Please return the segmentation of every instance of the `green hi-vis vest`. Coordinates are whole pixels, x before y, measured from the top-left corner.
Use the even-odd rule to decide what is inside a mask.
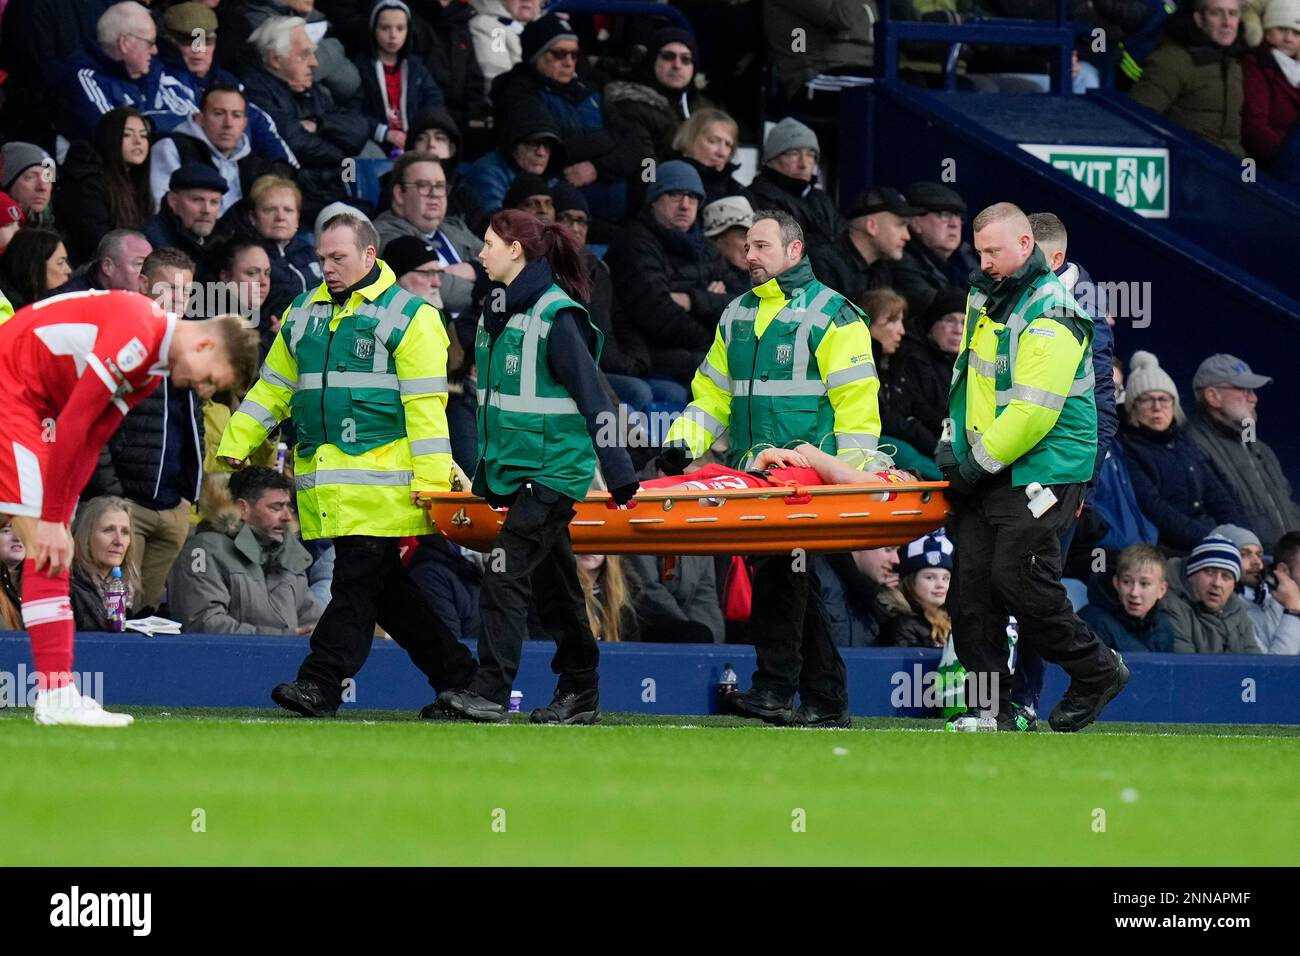
[[[548,360],[548,339],[556,314],[565,309],[577,309],[587,318],[587,310],[553,283],[527,312],[513,314],[494,342],[480,317],[476,338],[476,362],[482,382],[478,413],[479,469],[490,491],[505,496],[532,480],[577,501],[584,500],[595,473],[596,457],[585,419],[567,390],[553,377]],[[604,335],[592,324],[596,337],[595,359],[598,363]]]
[[[394,355],[409,324],[424,301],[393,284],[373,302],[360,305],[352,316],[343,318],[333,332],[329,329],[335,306],[330,302],[310,302],[311,291],[298,296],[287,311],[281,333],[298,367],[298,381],[291,402],[291,414],[297,430],[297,455],[308,458],[322,444],[332,444],[348,454],[357,455],[405,437],[406,425]]]
[[[834,456],[837,452],[834,411],[815,354],[832,322],[864,321],[856,307],[847,313],[853,317],[839,318],[848,300],[814,279],[795,292],[758,338],[756,334],[756,320],[761,299],[751,291],[732,301],[718,323],[726,349],[731,380],[723,386],[732,393],[728,463],[737,468],[752,454],[766,447],[788,448],[805,441]]]
[[[975,288],[968,298],[966,329],[971,338],[954,371],[954,387],[965,388],[965,432],[954,442],[959,458],[965,456],[1014,399],[1060,412],[1053,426],[1037,444],[1010,465],[1013,487],[1024,487],[1036,481],[1047,485],[1091,480],[1097,449],[1097,417],[1094,391],[1095,375],[1090,344],[1093,334],[1093,321],[1050,271],[1029,284],[1012,307],[1004,325],[995,321],[985,332],[996,336],[996,348],[990,351],[987,340],[982,341],[977,327],[988,296]],[[1047,315],[1089,341],[1083,350],[1066,397],[1049,394],[1024,371],[1013,381],[1021,337],[1033,320]],[[966,380],[959,386],[955,385],[965,369]]]

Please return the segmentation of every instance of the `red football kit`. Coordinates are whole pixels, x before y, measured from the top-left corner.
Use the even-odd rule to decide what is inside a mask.
[[[0,328],[0,381],[5,382],[6,400],[0,404],[0,513],[67,524],[81,492],[97,464],[98,454],[129,410],[150,394],[167,374],[168,352],[177,319],[145,296],[126,291],[96,290],[55,296],[21,309]],[[33,656],[41,687],[60,687],[70,679],[74,625],[68,594],[68,576],[37,572],[29,555],[23,573],[22,615],[33,644]]]

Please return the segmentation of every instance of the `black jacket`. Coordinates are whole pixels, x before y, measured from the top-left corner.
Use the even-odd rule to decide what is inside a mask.
[[[718,321],[730,300],[744,290],[737,288],[725,294],[706,291],[710,282],[728,280],[721,258],[697,225],[691,232],[685,233],[662,226],[655,218],[651,207],[646,207],[609,248],[606,257],[627,326],[649,347],[650,373],[688,382],[712,343]],[[685,310],[670,297],[674,291],[688,294],[692,305]]]
[[[705,199],[701,204],[701,208],[718,199],[744,194],[745,188],[733,175],[739,167],[737,163],[728,163],[721,171],[703,164],[685,155],[678,154],[669,158],[682,160],[692,166],[700,176],[705,192]]]
[[[100,451],[100,463],[82,496],[83,501],[101,494],[119,495],[152,510],[165,510],[176,507],[182,499],[197,501],[202,478],[202,465],[205,449],[203,403],[190,389],[173,387],[167,377],[156,390],[130,411],[106,446],[107,455]]]
[[[62,60],[84,48],[96,46],[96,26],[98,19],[111,4],[111,0],[9,0],[0,23],[0,68],[9,73],[4,88],[4,131],[6,140],[34,142],[53,151],[54,141],[48,90],[60,67]]]
[[[862,257],[845,231],[837,240],[812,247],[808,253],[815,274],[819,281],[840,293],[854,303],[860,303],[862,295],[866,291],[891,287],[892,264],[883,258],[870,265]]]
[[[895,615],[883,625],[878,643],[880,646],[921,647],[933,648],[937,646],[934,641],[932,627],[924,615],[917,613]]]
[[[605,262],[590,252],[584,252],[584,260],[592,282],[590,300],[586,303],[592,320],[604,335],[603,346],[600,359],[600,369],[607,374],[641,376],[649,373],[649,357],[643,342],[637,337],[628,335],[622,320],[620,304],[615,293],[610,269]]]
[[[904,338],[896,354],[892,357],[890,373],[882,403],[890,409],[893,427],[888,430],[890,435],[907,441],[927,457],[933,455],[942,431],[942,422],[947,417],[949,392],[956,356],[944,352],[928,338],[923,340],[908,333]]]
[[[412,55],[422,59],[445,96],[447,109],[463,131],[471,124],[486,122],[492,111],[486,80],[474,51],[473,40],[469,25],[478,12],[464,0],[454,0],[444,8],[438,0],[417,0],[408,3],[413,13],[410,42]]]
[[[69,583],[69,596],[72,607],[75,629],[82,632],[106,632],[110,629],[102,594],[94,579],[93,573],[83,562],[77,561],[73,563]]]
[[[971,271],[979,268],[979,259],[970,245],[964,242],[946,260],[923,244],[919,239],[913,238],[908,242],[900,259],[891,265],[892,288],[907,299],[909,316],[915,317],[923,313],[938,290],[951,286],[964,289],[969,286],[968,277]]]
[[[92,258],[99,242],[106,233],[122,225],[114,222],[104,184],[104,167],[99,155],[91,143],[84,140],[75,140],[70,146],[64,162],[59,168],[53,199],[54,210],[61,232],[66,238],[68,255],[74,264],[86,263]]]
[[[155,250],[166,246],[176,249],[191,257],[198,266],[210,244],[210,239],[201,239],[185,229],[171,209],[164,196],[158,211],[140,230]]]
[[[784,175],[770,168],[763,167],[745,191],[754,210],[777,209],[785,211],[797,220],[805,232],[805,249],[833,243],[842,231],[844,224],[829,193],[810,184]],[[850,295],[849,289],[836,289],[844,294]]]

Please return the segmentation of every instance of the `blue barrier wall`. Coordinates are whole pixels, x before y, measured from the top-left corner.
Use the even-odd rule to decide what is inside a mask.
[[[201,635],[159,636],[81,634],[77,640],[76,672],[103,674],[104,699],[110,704],[188,707],[270,707],[269,688],[293,677],[307,649],[307,638]],[[1134,674],[1130,685],[1106,712],[1108,719],[1145,722],[1300,723],[1300,657],[1131,655],[1127,659]],[[744,688],[755,662],[752,648],[745,646],[629,644],[602,646],[601,677],[602,706],[609,711],[689,715],[707,714],[714,710],[715,688],[724,664],[732,663]],[[936,667],[938,652],[897,648],[844,649],[853,714],[861,716],[919,715],[917,708],[895,706],[905,690],[910,704],[913,685]],[[381,639],[357,679],[355,707],[416,711],[432,699],[433,693],[399,647]],[[527,643],[516,688],[523,692],[525,710],[548,702],[555,684],[549,666],[553,646],[544,640]],[[0,694],[12,700],[15,684],[31,672],[29,645],[24,633],[4,633],[0,635]],[[1067,682],[1062,671],[1050,667],[1042,705],[1046,714],[1063,693]]]

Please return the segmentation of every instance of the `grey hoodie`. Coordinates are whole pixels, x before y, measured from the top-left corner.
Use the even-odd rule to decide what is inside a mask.
[[[196,112],[176,127],[172,132],[194,138],[205,144],[214,165],[227,184],[227,190],[222,197],[221,214],[225,214],[229,208],[242,198],[239,161],[251,154],[251,142],[246,131],[230,158],[225,156],[210,140],[200,124]],[[174,142],[164,136],[152,147],[150,162],[150,188],[157,208],[163,196],[168,192],[171,174],[181,165],[178,151]]]

